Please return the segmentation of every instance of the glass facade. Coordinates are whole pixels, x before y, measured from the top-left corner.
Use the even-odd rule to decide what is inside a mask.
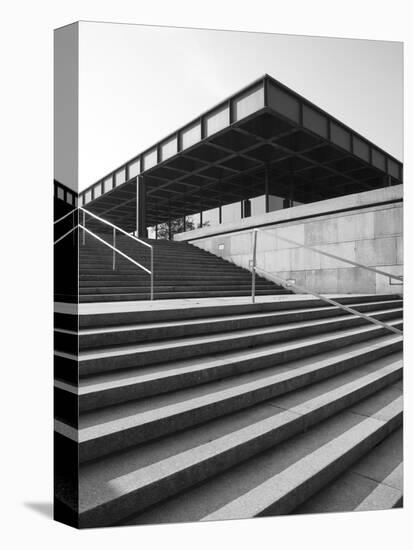
[[[172,238],[176,233],[186,232],[198,229],[202,227],[215,227],[220,225],[220,223],[234,223],[238,222],[244,218],[259,216],[266,213],[266,196],[264,194],[254,197],[245,199],[218,207],[182,217],[173,219],[169,222],[165,222],[147,228],[149,238],[167,239]],[[268,212],[280,210],[301,204],[300,202],[291,200],[284,197],[273,195],[268,195]]]
[[[203,226],[206,227],[214,226],[219,225],[220,221],[219,208],[215,208],[215,209],[208,210],[203,212],[202,219]]]
[[[196,214],[186,217],[186,226],[187,230],[190,230],[190,228],[195,229],[199,228],[201,223],[201,219],[200,214]]]
[[[239,201],[233,203],[222,206],[222,223],[226,223],[235,222],[241,220],[241,202]]]
[[[147,228],[148,232],[148,238],[152,239],[156,239],[156,226],[152,226]]]
[[[269,195],[269,210],[270,212],[280,210],[284,208],[284,201],[285,199],[281,197],[273,195]]]

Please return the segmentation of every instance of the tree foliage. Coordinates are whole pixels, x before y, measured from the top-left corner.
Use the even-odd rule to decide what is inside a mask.
[[[184,231],[184,218],[178,218],[171,221],[171,239],[176,234]],[[168,221],[164,223],[158,224],[158,239],[169,239],[169,226]],[[200,223],[196,224],[192,217],[187,216],[185,226],[185,231],[190,231],[201,227]],[[202,227],[210,226],[208,221],[203,223]]]

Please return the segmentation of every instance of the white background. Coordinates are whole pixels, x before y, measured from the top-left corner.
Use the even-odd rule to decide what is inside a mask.
[[[412,96],[411,19],[407,1],[281,1],[193,1],[57,0],[18,1],[3,3],[0,35],[2,79],[0,109],[2,142],[1,151],[1,321],[1,451],[0,536],[3,548],[99,548],[173,548],[186,549],[257,548],[376,549],[411,549],[411,470],[412,466],[411,437],[407,437],[406,454],[406,490],[405,509],[387,512],[274,518],[248,521],[92,530],[80,532],[51,521],[49,512],[52,493],[52,194],[52,28],[80,19],[291,33],[406,41],[406,99]],[[406,199],[410,204],[411,114],[409,107],[406,111],[405,171]],[[406,340],[406,394],[407,426],[411,429],[411,344]],[[405,233],[411,234],[409,206]],[[407,309],[410,313],[410,290],[407,286]]]

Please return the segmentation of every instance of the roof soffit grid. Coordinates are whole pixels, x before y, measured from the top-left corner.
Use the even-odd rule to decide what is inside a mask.
[[[266,83],[266,93],[267,101],[266,105],[281,117],[285,118],[288,112],[287,120],[294,120],[304,129],[311,131],[311,127],[305,124],[304,115],[306,109],[307,122],[312,119],[313,129],[317,127],[317,136],[324,132],[324,136],[331,145],[337,146],[371,166],[380,170],[381,163],[383,173],[390,173],[387,169],[387,161],[397,164],[400,168],[400,178],[393,174],[393,178],[401,183],[403,179],[403,163],[333,116],[269,75],[265,75]],[[364,147],[369,153],[364,159],[356,154],[357,147]],[[275,90],[279,100],[270,97]],[[277,110],[277,104],[281,104],[284,111]],[[344,145],[343,133],[347,135],[347,143]],[[280,102],[280,93],[283,97]],[[295,103],[293,107],[291,102]]]
[[[298,148],[302,150],[298,152],[285,147],[282,148],[282,151],[286,156],[291,155],[299,155],[303,158],[305,158],[305,154],[314,150],[330,144],[324,140],[320,140],[320,136],[315,136],[315,140],[312,145],[308,149]],[[335,146],[333,150],[337,152],[332,158],[326,158],[321,162],[318,163],[326,166],[332,174],[339,176],[344,175],[339,171],[332,166],[330,168],[330,162],[335,160],[344,158],[349,156],[349,152],[341,150]],[[166,182],[162,186],[168,187],[167,186],[180,180],[186,178],[185,181],[189,182],[188,176],[197,174],[208,175],[205,171],[207,169],[199,167],[199,165],[186,176],[183,175],[172,182]],[[253,159],[247,154],[248,152],[242,151],[242,157],[244,164],[248,164],[252,165],[256,164],[257,159]],[[231,167],[234,166],[226,165],[222,166],[222,159],[213,163],[214,166],[219,169]],[[235,154],[231,151],[228,158],[235,162],[239,162],[239,154]],[[274,145],[274,139],[279,139],[279,135],[275,138],[265,140],[266,144]],[[357,182],[358,181],[349,174],[345,174],[349,181]],[[156,173],[156,167],[153,167],[152,173]],[[190,155],[192,151],[188,151],[184,154]],[[237,124],[242,125],[245,121],[241,121]],[[291,134],[289,130],[286,135]],[[250,147],[249,149],[254,149],[254,147]],[[212,141],[213,137],[210,138]]]

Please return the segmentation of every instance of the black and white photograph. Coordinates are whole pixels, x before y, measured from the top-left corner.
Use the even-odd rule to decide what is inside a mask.
[[[389,510],[403,507],[403,43],[80,21],[54,30],[55,171],[54,176],[54,376],[55,520],[80,528],[230,520],[272,516]]]
[[[409,187],[411,152],[412,43],[410,5],[402,0],[295,1],[175,0],[61,0],[16,0],[2,4],[2,205],[2,445],[1,462],[2,484],[0,546],[7,549],[105,550],[139,548],[151,550],[271,550],[402,550],[410,548],[412,464],[410,343],[411,293],[409,287],[411,216]]]

